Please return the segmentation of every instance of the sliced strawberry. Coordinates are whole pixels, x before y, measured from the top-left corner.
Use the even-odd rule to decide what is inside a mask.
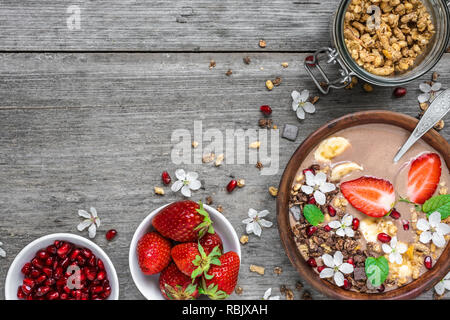
[[[372,217],[381,217],[386,215],[392,208],[395,202],[395,193],[393,185],[388,180],[365,176],[360,178],[342,183],[340,186],[341,191],[344,196],[350,203],[355,208],[365,214]]]
[[[439,156],[435,153],[427,153],[418,157],[412,161],[410,169],[408,173],[408,182],[407,195],[410,201],[415,203],[422,204],[432,196],[436,190],[441,176],[441,161]]]

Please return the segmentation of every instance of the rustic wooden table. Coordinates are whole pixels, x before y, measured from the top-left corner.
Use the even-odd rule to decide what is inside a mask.
[[[260,104],[270,104],[273,109],[273,120],[281,129],[286,123],[300,127],[296,142],[280,139],[280,170],[273,176],[262,176],[253,164],[212,166],[207,164],[182,166],[199,173],[206,189],[195,193],[193,199],[200,200],[212,195],[215,206],[220,205],[240,236],[245,230],[242,221],[250,207],[271,212],[269,219],[275,222],[275,201],[267,191],[269,186],[278,184],[283,169],[294,150],[308,134],[329,120],[359,110],[388,109],[416,116],[418,112],[418,83],[430,79],[431,73],[409,84],[407,96],[399,100],[392,98],[392,89],[375,87],[372,93],[365,93],[359,85],[352,90],[341,90],[320,98],[315,114],[300,122],[291,111],[291,90],[309,89],[314,96],[317,92],[302,65],[305,56],[322,46],[329,46],[329,23],[338,0],[306,1],[210,0],[123,1],[3,0],[0,7],[0,177],[0,238],[7,253],[6,259],[0,259],[0,298],[4,298],[4,280],[9,266],[16,254],[33,239],[54,232],[77,232],[78,209],[97,208],[103,224],[95,240],[110,256],[116,267],[120,281],[120,299],[143,299],[131,278],[128,266],[128,247],[135,229],[143,218],[154,208],[183,197],[166,189],[166,196],[155,196],[152,187],[161,185],[160,176],[163,169],[173,173],[179,166],[170,161],[172,131],[176,129],[192,129],[194,120],[202,120],[204,129],[257,128]],[[249,243],[242,247],[242,263],[239,284],[244,290],[241,296],[233,294],[233,298],[260,299],[267,288],[272,287],[275,295],[283,284],[292,289],[300,278],[286,257],[275,226],[264,230],[261,239],[251,235]],[[450,54],[446,54],[435,69],[441,74],[440,81],[446,86],[450,79]],[[231,175],[245,179],[248,185],[230,195],[224,189]],[[265,80],[282,77],[282,84],[270,92],[265,87]],[[305,285],[303,292],[294,290],[296,300],[308,289],[315,300],[327,298]],[[106,242],[104,235],[109,228],[117,228],[119,235],[113,242]],[[262,276],[249,271],[249,264],[264,266],[267,274]],[[71,20],[80,8],[80,28]],[[450,130],[448,125],[440,133],[449,140]],[[272,273],[275,266],[283,267],[282,275]],[[259,39],[267,41],[267,48],[259,48]],[[432,291],[423,294],[420,298],[431,299]],[[252,58],[249,65],[242,63],[245,56]],[[215,68],[208,69],[212,58],[217,64]],[[289,68],[282,68],[281,62],[289,62]],[[224,75],[231,68],[232,76]]]

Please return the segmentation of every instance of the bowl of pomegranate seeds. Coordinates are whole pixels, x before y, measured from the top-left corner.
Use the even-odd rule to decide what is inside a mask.
[[[10,300],[117,300],[119,295],[119,285],[116,271],[110,259],[100,247],[91,241],[83,237],[68,233],[55,233],[36,239],[21,250],[12,263],[7,274],[5,286],[5,299]]]
[[[238,280],[241,253],[239,239],[234,229],[230,223],[220,212],[209,206],[189,200],[185,200],[168,204],[153,211],[143,220],[135,232],[130,246],[129,257],[130,270],[135,284],[146,299],[153,300],[191,300],[203,297],[208,297],[212,299],[225,299],[233,292]]]

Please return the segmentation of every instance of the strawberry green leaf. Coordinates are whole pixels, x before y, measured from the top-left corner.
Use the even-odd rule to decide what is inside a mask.
[[[401,198],[397,201],[402,202],[403,202],[414,205],[417,211],[422,211],[422,206],[413,202],[406,198]]]
[[[204,219],[202,223],[197,226],[194,230],[199,230],[199,238],[203,237],[206,233],[206,232],[210,233],[214,233],[214,229],[212,225],[213,223],[207,211],[204,209],[203,204],[200,200],[199,202],[199,209],[196,209],[197,213],[198,213],[204,217]]]
[[[324,215],[321,211],[316,205],[308,204],[306,205],[305,205],[303,210],[303,214],[305,218],[311,225],[316,226],[320,223],[324,221]]]
[[[445,194],[443,195],[438,195],[433,197],[429,199],[423,204],[422,209],[427,215],[427,216],[434,212],[438,211],[441,215],[441,219],[446,219],[450,214],[450,194]]]
[[[370,283],[375,287],[379,287],[386,279],[389,273],[389,265],[387,259],[383,256],[376,258],[372,257],[368,257],[365,261],[365,272]]]

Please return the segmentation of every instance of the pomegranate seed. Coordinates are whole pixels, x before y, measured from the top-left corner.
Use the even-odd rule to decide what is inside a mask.
[[[67,300],[69,297],[67,293],[61,293],[60,295],[60,299],[63,300]]]
[[[87,262],[89,266],[94,267],[96,264],[96,258],[93,254],[91,257],[92,258],[89,258],[88,262]]]
[[[48,267],[45,267],[41,270],[49,277],[51,277],[53,273],[53,270],[52,269]]]
[[[48,277],[44,274],[43,274],[37,278],[35,282],[38,284],[40,284],[44,282],[47,278]]]
[[[59,298],[60,296],[58,292],[54,291],[50,292],[47,296],[48,300],[55,300]]]
[[[90,290],[92,293],[96,293],[99,294],[97,293],[103,292],[103,287],[101,286],[92,286],[90,289]]]
[[[109,241],[113,240],[116,236],[117,235],[117,231],[114,229],[110,229],[112,230],[108,230],[105,236],[107,237],[105,238]]]
[[[43,296],[47,294],[51,289],[49,286],[43,286],[39,287],[36,291],[36,295],[40,297],[41,296]]]
[[[378,293],[379,291],[380,293],[385,291],[385,287],[384,284],[381,284],[377,289]]]
[[[17,293],[17,297],[20,299],[24,299],[25,297],[25,295],[23,291],[22,292],[22,287],[20,286],[19,285]]]
[[[308,55],[305,59],[305,60],[307,63],[309,65],[313,67],[317,64],[313,63],[314,59],[314,58],[311,54],[309,57]]]
[[[82,253],[87,259],[91,258],[91,257],[93,254],[91,250],[86,248],[84,248],[82,249]]]
[[[319,266],[318,265],[317,270],[319,273],[324,270],[322,269],[325,269],[325,266]]]
[[[33,266],[39,269],[42,269],[43,266],[39,260],[40,259],[34,258],[33,258],[31,262]]]
[[[55,255],[57,251],[57,249],[55,245],[51,245],[46,248],[47,253],[49,253],[51,255]]]
[[[317,267],[317,264],[315,259],[313,258],[309,258],[307,261],[308,265],[314,268],[315,267]]]
[[[346,279],[344,279],[344,283],[343,287],[345,290],[349,290],[352,286],[350,282]]]
[[[33,268],[30,273],[30,275],[32,278],[36,278],[39,277],[40,273],[41,272],[37,269],[35,269]]]
[[[231,193],[236,187],[237,185],[237,181],[235,180],[231,180],[228,184],[226,188],[227,188],[227,191]]]
[[[395,89],[393,93],[396,98],[399,98],[405,96],[407,92],[407,89],[403,87],[399,87],[395,88]]]
[[[312,236],[317,230],[318,228],[314,226],[309,226],[307,229],[307,234],[308,236]]]
[[[334,208],[330,205],[329,204],[327,208],[328,214],[332,217],[334,217],[336,215],[336,211],[335,208]]]
[[[66,257],[60,262],[60,266],[64,269],[66,269],[68,266],[70,262],[69,258],[67,257]],[[78,257],[80,257],[79,255]]]
[[[424,259],[424,264],[427,269],[431,269],[432,267],[432,258],[430,256],[426,256]]]
[[[98,272],[97,276],[97,280],[102,281],[105,279],[106,279],[106,272],[103,270],[102,270]]]
[[[86,260],[83,256],[79,255],[77,258],[78,264],[80,266],[85,266],[86,262]]]
[[[40,250],[36,255],[36,257],[42,260],[43,260],[47,259],[49,255],[48,254],[46,251],[42,250]]]
[[[26,275],[29,275],[31,271],[31,267],[32,267],[31,263],[25,263],[21,270],[22,273]]]
[[[110,296],[111,292],[111,287],[109,285],[105,285],[107,286],[104,286],[104,292],[101,294],[104,299],[108,298]]]
[[[59,241],[60,240],[55,240],[54,242],[54,246],[57,248],[61,247],[59,246],[62,245],[63,242]]]
[[[353,230],[357,230],[358,229],[360,224],[360,220],[358,218],[354,218],[352,221],[352,228]]]
[[[45,285],[49,286],[53,286],[56,282],[57,281],[53,278],[49,278],[45,281]]]
[[[352,264],[354,266],[355,266],[353,258],[349,258],[347,261],[347,263]]]
[[[59,266],[59,267],[56,268],[54,274],[54,278],[56,279],[60,279],[63,273],[63,268]]]
[[[410,227],[409,226],[409,221],[405,220],[403,220],[402,223],[403,225],[403,229],[406,231],[408,231]]]
[[[102,260],[100,259],[97,260],[97,265],[100,270],[105,270],[104,264]]]
[[[324,228],[325,231],[327,232],[331,231],[331,227],[328,225],[327,224]]]
[[[63,243],[62,246],[57,249],[57,255],[61,257],[65,257],[69,252],[71,248],[71,247],[69,243]]]
[[[87,269],[86,273],[85,271],[86,277],[88,280],[93,281],[95,278],[96,280],[97,273],[95,269],[91,268],[87,268]]]
[[[34,288],[35,284],[35,280],[34,280],[30,278],[24,278],[23,282],[23,286],[24,285],[31,288],[31,289]]]
[[[165,185],[169,185],[171,182],[171,178],[168,172],[167,171],[163,171],[162,174],[162,180]]]
[[[53,257],[48,257],[45,261],[45,265],[49,267],[53,265],[54,261]]]
[[[269,116],[272,112],[272,110],[270,106],[266,105],[262,105],[260,108],[260,110],[264,115]]]
[[[316,201],[314,197],[311,197],[309,198],[307,203],[310,204],[316,204]]]
[[[380,242],[387,243],[391,241],[391,236],[387,235],[389,234],[383,233],[379,233],[377,237]]]
[[[392,218],[396,220],[398,220],[401,216],[401,214],[394,208],[389,215]]]
[[[77,258],[81,251],[81,250],[77,248],[75,249],[71,252],[69,257],[70,261],[74,261]]]
[[[21,288],[23,292],[26,296],[29,296],[32,291],[32,288],[31,287],[24,284],[24,285],[21,286]]]

